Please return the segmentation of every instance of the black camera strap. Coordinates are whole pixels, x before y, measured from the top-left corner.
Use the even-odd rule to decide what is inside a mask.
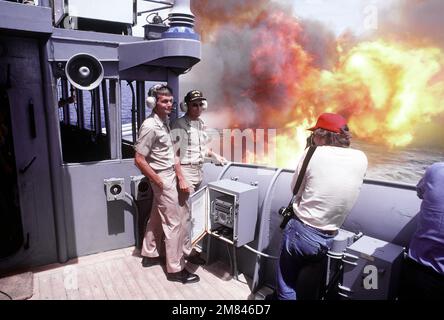
[[[299,190],[303,180],[308,164],[312,157],[317,147],[318,146],[310,146],[305,157],[301,168],[299,172],[297,180],[293,190],[293,195],[288,206],[287,205],[287,210],[290,210],[290,212],[294,212],[293,211],[292,205]],[[283,220],[280,226],[282,230],[283,230],[288,222],[292,217],[291,215],[286,215]]]
[[[307,152],[307,153],[300,171],[298,175],[298,177],[295,186],[293,190],[293,196],[296,196],[302,183],[308,164],[312,157],[317,147],[318,146],[311,146]],[[290,206],[293,201],[293,198],[292,201],[291,200],[290,204]]]

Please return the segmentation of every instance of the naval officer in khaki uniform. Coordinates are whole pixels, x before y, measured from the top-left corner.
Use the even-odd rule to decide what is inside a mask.
[[[201,91],[195,90],[188,92],[180,106],[185,115],[174,122],[172,126],[173,131],[172,136],[175,144],[176,154],[180,159],[180,170],[183,176],[178,176],[179,181],[179,207],[182,212],[183,242],[183,250],[186,260],[191,263],[201,265],[205,264],[205,260],[199,257],[198,253],[192,250],[190,235],[191,221],[190,208],[188,200],[190,195],[199,189],[202,179],[203,173],[202,168],[205,157],[211,157],[215,159],[216,163],[225,164],[228,160],[207,148],[208,138],[205,132],[206,127],[204,122],[200,117],[202,113],[207,107],[207,102]]]
[[[167,274],[167,280],[188,283],[200,281],[198,275],[188,272],[184,267],[182,227],[181,228],[182,219],[178,204],[178,199],[176,173],[174,169],[175,163],[175,158],[168,121],[168,117],[172,110],[173,102],[172,90],[168,86],[162,85],[156,85],[148,91],[147,105],[153,109],[152,113],[143,123],[139,131],[139,135],[135,147],[135,164],[149,180],[152,188],[154,197],[152,207],[143,242],[141,254],[143,256],[142,265],[146,267],[162,263],[162,257],[165,253]]]

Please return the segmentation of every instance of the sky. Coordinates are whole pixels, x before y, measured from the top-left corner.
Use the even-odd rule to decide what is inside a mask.
[[[277,0],[274,2],[292,2],[295,16],[307,19],[320,21],[337,35],[341,35],[344,31],[351,30],[358,36],[373,30],[371,29],[378,26],[372,23],[378,21],[379,15],[385,9],[394,4],[398,0],[305,0],[287,1]]]
[[[135,36],[139,36],[143,37],[144,35],[144,31],[143,26],[147,23],[146,20],[147,15],[152,14],[150,13],[145,13],[140,16],[138,16],[137,23],[137,24],[133,29],[133,35]],[[149,1],[137,0],[137,11],[140,12],[148,10],[154,8],[158,8],[163,7],[166,5],[160,4],[150,3]],[[164,19],[168,16],[169,9],[167,9],[159,11],[159,15]]]
[[[339,35],[348,30],[352,30],[355,35],[361,35],[372,31],[374,19],[378,20],[378,16],[382,11],[400,0],[272,0],[279,4],[287,4],[292,6],[295,16],[305,19],[320,21],[337,35]],[[143,25],[146,24],[145,18],[147,14],[138,17],[138,25],[133,30],[133,35],[138,36],[143,36]],[[151,3],[147,1],[138,0],[138,12],[164,5]],[[158,11],[162,17],[166,19],[169,9]]]

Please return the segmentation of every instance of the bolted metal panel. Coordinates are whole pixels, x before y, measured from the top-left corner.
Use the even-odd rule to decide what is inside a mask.
[[[340,296],[348,299],[361,300],[359,299],[372,300],[379,300],[394,299],[396,294],[403,256],[404,248],[400,246],[380,240],[366,236],[363,236],[347,248],[343,260],[344,267],[342,283],[338,286]]]
[[[123,200],[125,198],[124,179],[125,178],[110,178],[104,180],[107,201]]]
[[[258,207],[258,199],[259,195],[257,186],[253,186],[243,183],[226,179],[208,183],[209,194],[210,224],[212,231],[219,225],[232,229],[232,241],[238,247],[242,246],[254,240],[257,219]]]

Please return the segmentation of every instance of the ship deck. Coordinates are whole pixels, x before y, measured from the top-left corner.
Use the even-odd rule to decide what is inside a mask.
[[[244,300],[248,299],[251,293],[248,284],[240,279],[236,280],[230,274],[228,266],[217,262],[207,266],[199,266],[187,264],[186,268],[190,271],[198,274],[201,279],[198,283],[184,284],[168,281],[163,267],[158,265],[147,268],[142,267],[139,252],[133,247],[131,247],[73,259],[64,264],[55,264],[30,270],[33,274],[33,295],[29,300]]]

